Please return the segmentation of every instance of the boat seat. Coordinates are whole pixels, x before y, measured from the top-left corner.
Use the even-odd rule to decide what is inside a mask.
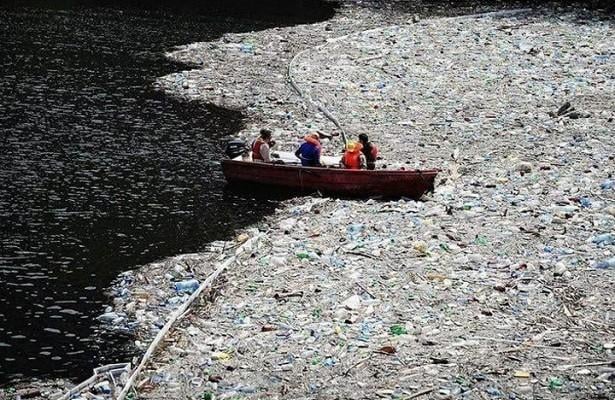
[[[278,159],[289,165],[296,165],[300,164],[300,159],[296,157],[293,152],[277,151],[272,151],[272,157],[274,160]],[[340,162],[341,157],[325,156],[321,156],[321,162],[324,166],[331,167],[338,167]],[[243,159],[242,156],[238,156],[233,160],[242,161],[252,161],[252,152],[249,152],[249,156],[248,160]]]

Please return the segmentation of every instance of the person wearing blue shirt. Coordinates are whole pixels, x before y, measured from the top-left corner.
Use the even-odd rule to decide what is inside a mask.
[[[320,162],[321,146],[318,133],[311,133],[306,135],[304,139],[305,140],[299,148],[295,153],[296,157],[300,159],[302,166],[313,167],[319,167],[321,166]]]

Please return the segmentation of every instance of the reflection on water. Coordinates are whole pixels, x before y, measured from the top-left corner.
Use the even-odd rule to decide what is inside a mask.
[[[240,114],[195,103],[185,103],[170,99],[152,89],[152,79],[187,67],[166,61],[161,51],[173,45],[209,39],[223,31],[255,29],[259,24],[227,20],[213,22],[202,17],[172,16],[157,12],[111,9],[91,9],[55,10],[0,8],[0,241],[0,384],[14,378],[38,376],[61,376],[78,379],[88,376],[95,365],[130,358],[125,339],[97,334],[96,317],[108,301],[102,291],[120,271],[170,255],[200,250],[207,241],[228,237],[239,226],[256,220],[275,206],[274,199],[253,201],[248,194],[225,191],[220,165],[221,139],[241,127]]]

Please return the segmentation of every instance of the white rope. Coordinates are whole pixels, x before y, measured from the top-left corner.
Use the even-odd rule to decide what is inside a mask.
[[[313,100],[311,96],[300,89],[293,76],[293,65],[298,58],[309,51],[322,49],[328,45],[334,43],[344,40],[352,36],[364,34],[377,31],[384,29],[399,27],[399,25],[392,25],[384,27],[380,27],[353,33],[330,39],[327,39],[326,43],[311,47],[298,52],[291,60],[288,66],[287,71],[288,80],[290,84],[300,97],[304,98],[309,104],[316,108],[326,116],[341,132],[345,146],[347,144],[346,133],[337,119],[321,104]],[[478,18],[499,17],[510,16],[527,13],[533,11],[531,8],[518,9],[490,12],[479,13],[453,17],[447,17],[450,19],[465,19]],[[435,16],[433,19],[442,19]]]
[[[123,400],[134,384],[136,379],[166,334],[177,320],[181,316],[185,313],[193,302],[199,297],[203,290],[209,287],[218,276],[236,260],[236,256],[232,256],[221,264],[199,287],[182,306],[175,310],[164,327],[160,330],[144,355],[139,365],[133,371],[122,391],[117,398],[117,400]],[[296,54],[288,65],[288,78],[291,85],[297,92],[299,96],[305,98],[310,104],[314,106],[320,111],[340,129],[345,144],[346,142],[345,131],[339,122],[325,107],[314,101],[311,97],[302,92],[296,83],[292,75],[292,67],[297,58],[308,51],[323,48],[329,44],[343,40],[352,35],[363,34],[367,32],[379,30],[385,28],[377,28],[359,32],[357,32],[330,40],[326,43],[310,48],[304,50]],[[475,18],[508,16],[528,12],[532,9],[519,9],[498,12],[484,13],[458,17],[461,18]],[[251,246],[259,239],[261,235],[249,239],[237,249],[236,255],[239,255],[245,247]]]
[[[534,10],[530,8],[524,8],[522,9],[515,9],[499,11],[470,14],[460,16],[452,17],[448,17],[451,19],[464,19],[477,18],[500,17],[510,16],[528,13]]]
[[[293,64],[297,58],[307,51],[313,50],[319,47],[323,47],[323,45],[309,48],[299,52],[293,57],[288,66],[287,73],[288,79],[291,86],[293,87],[300,97],[304,98],[310,104],[316,108],[326,116],[341,132],[342,138],[344,142],[345,146],[347,142],[345,131],[339,122],[325,107],[320,104],[315,102],[310,96],[305,94],[298,86],[295,81],[292,74],[292,70]]]

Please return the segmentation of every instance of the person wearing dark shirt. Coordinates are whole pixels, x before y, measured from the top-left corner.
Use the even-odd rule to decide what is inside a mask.
[[[317,167],[321,166],[320,162],[321,146],[318,133],[310,133],[304,137],[304,142],[295,153],[296,157],[300,159],[302,166],[313,167]]]
[[[364,155],[366,159],[367,169],[370,170],[375,170],[375,164],[378,154],[378,148],[374,144],[370,142],[368,136],[363,133],[358,136],[360,142],[362,146],[361,150]]]

